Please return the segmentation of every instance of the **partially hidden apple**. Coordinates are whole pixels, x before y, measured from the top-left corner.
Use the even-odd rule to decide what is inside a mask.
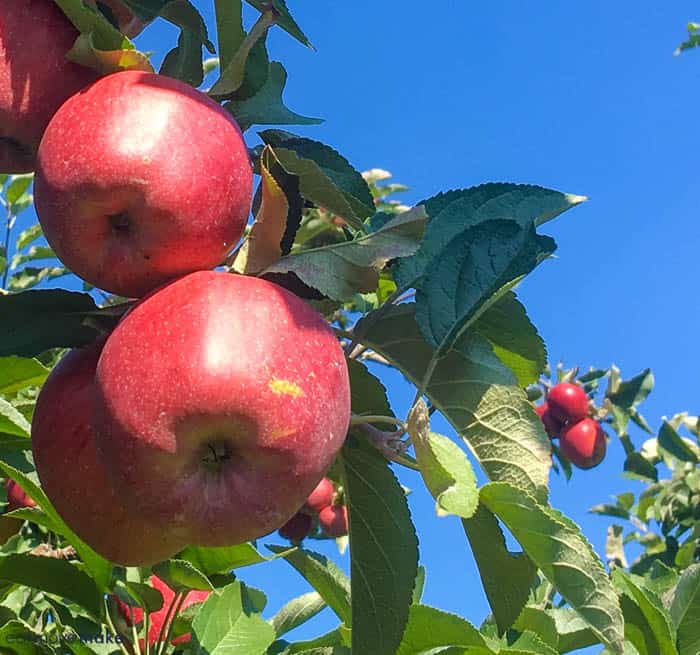
[[[319,513],[319,523],[323,532],[327,535],[333,537],[338,537],[348,535],[348,514],[347,507],[343,505],[334,505],[323,508]]]
[[[34,170],[36,154],[43,133],[52,116],[65,100],[96,79],[96,72],[67,60],[65,55],[72,47],[79,33],[53,0],[2,0],[0,7],[0,174],[28,172]]]
[[[303,509],[316,513],[325,507],[332,504],[335,491],[333,483],[330,479],[324,477],[313,490],[307,499]]]
[[[591,418],[585,418],[577,422],[569,425],[561,432],[559,446],[562,454],[573,464],[579,468],[586,469],[595,467],[605,458],[607,444],[605,434],[598,422]]]
[[[309,514],[298,512],[281,527],[278,530],[280,536],[295,543],[301,542],[304,538],[308,536],[311,531],[313,523],[312,518]]]
[[[11,511],[22,508],[31,508],[36,506],[35,501],[30,497],[26,493],[19,483],[11,479],[7,479],[5,483],[8,505],[7,510]]]
[[[152,564],[170,557],[187,544],[169,532],[167,522],[159,523],[151,519],[143,519],[112,490],[107,473],[97,455],[91,425],[95,387],[95,371],[103,343],[101,339],[86,348],[71,350],[52,371],[39,394],[32,424],[32,447],[36,469],[45,493],[69,527],[94,550],[115,563],[132,566]]]
[[[140,297],[160,285],[185,273],[217,267],[239,240],[248,219],[252,195],[252,171],[247,149],[236,121],[221,106],[187,84],[162,75],[125,70],[105,77],[67,101],[51,120],[39,149],[35,187],[36,211],[48,242],[67,267],[94,286],[125,296]]]
[[[341,346],[325,320],[308,304],[279,286],[258,278],[211,271],[194,272],[164,286],[137,304],[110,335],[98,363],[94,426],[98,448],[111,479],[121,498],[144,516],[169,523],[169,530],[189,543],[207,546],[229,545],[255,539],[278,528],[297,512],[333,461],[346,436],[350,415],[350,392],[347,366]]]

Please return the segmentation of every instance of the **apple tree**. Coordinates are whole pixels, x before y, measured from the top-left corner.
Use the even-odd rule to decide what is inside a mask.
[[[307,47],[309,40],[284,0],[247,0],[256,18],[246,30],[241,0],[214,0],[216,24],[209,27],[190,0],[8,0],[0,20],[0,194],[6,227],[0,251],[0,467],[7,480],[0,525],[0,649],[10,653],[227,653],[245,655],[553,655],[591,646],[604,653],[689,655],[700,650],[699,418],[679,413],[653,431],[639,409],[654,384],[650,370],[625,380],[617,368],[580,370],[547,367],[545,346],[517,295],[518,284],[557,249],[545,225],[577,206],[585,197],[532,185],[497,183],[440,191],[409,208],[394,198],[404,189],[378,168],[361,174],[333,147],[286,129],[320,122],[287,109],[282,98],[288,75],[265,47],[269,31],[281,30]],[[426,570],[420,563],[420,523],[411,516],[403,471],[418,471],[440,514],[461,524],[491,610],[480,625],[421,602]],[[644,487],[591,510],[616,520],[609,528],[605,566],[575,522],[551,505],[550,474],[583,475],[613,447],[625,449],[625,472]],[[265,594],[238,578],[241,567],[265,565],[282,559],[304,579],[309,591],[270,615]],[[137,49],[131,38],[163,19],[180,31],[156,74],[149,54]],[[393,411],[382,379],[384,368],[396,369],[413,385],[415,397],[406,416]],[[338,618],[334,630],[302,642],[289,635],[328,606]],[[329,538],[348,551],[350,576],[313,546]],[[31,80],[27,103],[18,103],[11,80],[19,73]],[[144,478],[161,482],[158,498],[143,498],[134,482]],[[444,417],[454,432],[446,436],[430,429],[434,414]],[[250,499],[263,480],[273,493],[256,506]],[[197,194],[178,192],[198,175]],[[39,223],[26,219],[34,204]],[[475,465],[487,479],[478,485]]]

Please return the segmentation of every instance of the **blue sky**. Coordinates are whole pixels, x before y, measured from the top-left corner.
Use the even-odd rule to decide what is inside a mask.
[[[457,2],[287,2],[318,51],[307,50],[279,30],[270,36],[271,54],[289,70],[286,103],[301,114],[325,117],[323,126],[291,129],[334,146],[358,168],[383,167],[412,189],[403,199],[410,204],[440,191],[493,180],[533,183],[591,197],[589,202],[544,227],[559,243],[558,259],[544,263],[521,287],[520,295],[548,345],[551,361],[604,367],[615,361],[629,377],[647,366],[654,370],[657,385],[643,411],[655,428],[660,417],[686,409],[697,412],[697,338],[700,328],[696,283],[700,269],[697,203],[700,175],[694,157],[700,150],[697,116],[700,51],[672,57],[688,20],[699,19],[697,3],[687,1],[618,3],[589,0],[584,3]],[[478,624],[488,611],[467,543],[457,520],[437,518],[419,479],[403,475],[419,532],[423,562],[428,568],[425,602],[463,615]],[[569,483],[553,475],[552,503],[578,521],[600,553],[608,520],[585,514],[591,506],[633,486],[621,477],[623,449],[613,440],[605,463],[590,472],[577,472]],[[293,595],[309,590],[295,572],[281,562],[241,571],[241,578],[266,590],[272,611]],[[162,54],[174,44],[175,31],[153,25],[139,40],[141,47]],[[395,375],[385,376],[398,410],[409,402],[409,388]],[[328,611],[298,635],[307,637],[335,624]],[[208,0],[194,1],[211,18]],[[332,544],[321,550],[333,555]]]

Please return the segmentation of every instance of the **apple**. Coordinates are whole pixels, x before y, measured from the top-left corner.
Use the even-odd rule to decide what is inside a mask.
[[[132,566],[152,564],[170,557],[187,544],[169,532],[167,522],[158,523],[150,519],[141,519],[110,486],[108,476],[97,454],[91,427],[95,371],[103,343],[101,339],[86,348],[71,350],[51,372],[38,397],[32,425],[32,447],[35,466],[45,493],[69,527],[94,550],[115,563]]]
[[[324,508],[319,512],[319,523],[324,533],[331,537],[338,537],[347,535],[348,531],[348,514],[347,507],[343,505],[332,505]]]
[[[587,395],[583,388],[573,383],[559,383],[552,388],[549,392],[547,398],[548,409],[553,416],[561,422],[566,423],[573,423],[579,421],[587,416],[589,411],[589,400]]]
[[[312,519],[310,515],[300,512],[298,512],[278,530],[280,536],[293,542],[301,542],[304,538],[308,536],[311,531],[312,525]]]
[[[570,462],[579,468],[584,469],[592,468],[599,464],[605,456],[607,444],[604,432],[596,420],[590,418],[585,418],[577,422],[566,426],[560,435],[560,451]]]
[[[346,360],[336,337],[324,319],[304,301],[271,282],[257,278],[203,270],[183,277],[147,296],[127,314],[108,338],[97,367],[94,424],[96,441],[102,460],[121,498],[142,515],[169,524],[169,529],[188,543],[206,546],[225,546],[255,539],[280,527],[297,512],[331,464],[345,439],[350,417],[350,389]]]
[[[204,94],[173,78],[139,71],[122,71],[102,78],[64,104],[50,122],[39,149],[35,187],[36,211],[48,242],[65,265],[92,285],[120,295],[138,298],[171,279],[196,270],[210,269],[220,264],[240,238],[248,219],[252,194],[252,172],[248,153],[238,125],[230,114]]]
[[[324,507],[332,504],[335,491],[333,483],[330,479],[324,477],[318,484],[307,498],[304,508],[314,513],[317,513]]]
[[[120,0],[87,0],[87,3],[98,9],[100,4],[111,12],[113,17],[116,21],[118,29],[127,37],[133,38],[142,32],[148,23],[143,22]]]
[[[35,501],[29,497],[19,483],[11,479],[7,479],[5,483],[8,504],[7,511],[11,511],[22,508],[31,508],[36,506]]]
[[[535,407],[535,411],[540,418],[549,437],[553,439],[557,437],[565,424],[558,420],[551,412],[547,402]]]
[[[43,133],[52,116],[65,100],[96,79],[96,72],[67,60],[65,55],[72,47],[79,34],[72,24],[52,0],[3,0],[0,12],[0,174],[28,172],[34,170],[37,150]]]

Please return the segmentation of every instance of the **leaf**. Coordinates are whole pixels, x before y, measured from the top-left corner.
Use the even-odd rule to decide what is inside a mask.
[[[245,37],[242,20],[242,4],[241,0],[215,0],[215,7],[218,47],[220,66],[222,70],[226,69],[234,57]]]
[[[197,590],[208,591],[213,588],[205,574],[200,571],[187,560],[171,559],[158,563],[152,567],[153,573],[163,580],[174,592],[185,592],[193,589]]]
[[[10,180],[5,189],[4,195],[8,204],[12,205],[16,204],[29,189],[31,187],[34,177],[33,173],[17,175],[10,176]]]
[[[426,395],[466,442],[491,480],[505,480],[540,497],[546,497],[547,474],[551,465],[549,440],[524,391],[518,388],[512,374],[493,353],[488,343],[479,335],[466,331],[452,348],[439,359],[426,390]],[[378,322],[371,315],[359,321],[355,328],[360,341],[385,357],[416,385],[420,385],[435,354],[434,350],[421,335],[414,318],[414,305],[402,304],[384,309]]]
[[[29,438],[31,429],[31,426],[22,414],[11,404],[2,398],[0,398],[0,433],[5,433],[11,435]]]
[[[553,609],[547,610],[548,615],[553,618],[559,638],[559,653],[566,653],[570,651],[577,650],[600,643],[598,638],[594,635],[587,622],[574,610],[570,608],[565,608],[561,609]]]
[[[395,655],[406,625],[418,563],[418,543],[403,489],[384,459],[365,442],[352,441],[343,447],[341,460],[345,498],[348,507],[351,560],[352,602],[352,653],[380,655]]]
[[[500,518],[523,547],[527,554],[562,596],[590,625],[595,634],[614,652],[622,653],[623,631],[623,620],[616,594],[596,554],[575,523],[553,508],[539,504],[532,496],[505,483],[490,483],[481,488],[480,499],[486,507]]]
[[[670,608],[670,615],[677,632],[678,655],[696,655],[700,650],[700,564],[694,564],[686,569],[682,574],[674,593]]]
[[[332,561],[321,555],[301,548],[291,550],[279,546],[267,545],[268,549],[275,553],[281,553],[285,560],[296,569],[319,594],[328,605],[333,610],[343,623],[350,626],[352,619],[350,604],[350,582],[343,572]]]
[[[668,421],[664,420],[659,430],[658,439],[658,447],[671,457],[682,462],[688,462],[696,464],[698,461],[698,456],[691,446],[683,439]]]
[[[687,27],[689,38],[681,43],[674,52],[675,57],[679,55],[684,51],[700,46],[700,24],[692,22],[690,22]]]
[[[440,257],[427,266],[422,283],[416,293],[416,319],[423,334],[432,346],[442,348],[452,343],[459,333],[474,320],[479,310],[483,310],[486,303],[494,301],[495,294],[532,271],[538,263],[551,254],[556,247],[552,239],[537,235],[533,227],[523,228],[514,221],[495,220],[482,223],[461,233],[443,249]]]
[[[637,406],[646,399],[653,388],[654,382],[654,378],[650,369],[646,369],[638,375],[628,380],[621,382],[615,392],[608,392],[607,396],[612,403],[624,409],[629,410]]]
[[[536,328],[531,322],[524,307],[517,299],[514,293],[510,291],[487,309],[474,323],[474,329],[490,342],[495,353],[504,364],[510,368],[517,377],[519,386],[524,387],[537,382],[547,360],[546,347]]]
[[[536,577],[537,568],[528,556],[523,552],[513,553],[508,551],[503,533],[494,515],[484,506],[480,504],[473,517],[462,522],[476,561],[483,586],[498,628],[499,633],[503,633],[514,624],[528,600],[531,587]]]
[[[38,634],[30,629],[24,622],[17,620],[11,620],[0,627],[0,652],[16,655],[44,655],[54,652],[45,647],[41,642],[42,635]]]
[[[193,3],[189,0],[169,0],[162,8],[159,13],[162,17],[180,28],[183,32],[187,32],[208,50],[211,54],[215,54],[215,49],[209,38],[206,24],[202,16]]]
[[[272,558],[267,558],[260,554],[252,544],[244,543],[228,547],[209,547],[189,546],[178,554],[178,558],[189,562],[202,573],[207,576],[215,574],[228,572],[234,569],[268,561]]]
[[[81,34],[91,34],[94,42],[100,49],[113,50],[133,48],[133,44],[113,26],[101,12],[80,0],[54,0]]]
[[[572,195],[536,186],[505,183],[490,183],[469,188],[441,193],[423,202],[430,219],[426,228],[425,238],[418,253],[414,257],[399,262],[395,271],[397,286],[401,289],[418,285],[428,265],[441,255],[444,248],[456,237],[467,229],[486,221],[497,219],[509,219],[515,221],[524,228],[541,225],[586,200],[583,196]]]
[[[395,655],[418,655],[442,646],[459,646],[466,647],[473,646],[487,648],[486,641],[479,631],[463,618],[425,605],[415,605],[410,608],[409,617],[405,632]]]
[[[284,257],[267,268],[265,273],[294,273],[306,284],[318,290],[326,296],[338,300],[350,300],[357,292],[370,292],[376,290],[379,282],[379,273],[389,260],[411,254],[418,246],[425,218],[422,208],[418,207],[399,215],[380,230],[353,240],[303,251]]]
[[[94,32],[87,32],[79,35],[71,49],[66,54],[66,58],[76,63],[93,69],[104,75],[126,70],[153,72],[154,70],[147,54],[140,52],[132,47],[108,49],[101,48],[96,45]]]
[[[243,586],[239,581],[235,581],[220,592],[213,592],[202,606],[192,624],[192,640],[194,644],[194,652],[206,653],[210,655],[262,655],[274,639],[274,629],[258,614],[245,611]]]
[[[422,477],[428,489],[436,502],[436,512],[441,516],[452,514],[465,518],[470,518],[476,510],[478,503],[478,492],[475,475],[466,455],[454,442],[445,436],[430,432],[428,408],[421,398],[408,415],[408,432],[411,438]]]
[[[48,375],[49,370],[36,359],[11,356],[9,357],[0,357],[0,394],[8,395],[30,386],[41,386]]]
[[[555,621],[546,611],[538,607],[526,606],[523,609],[513,627],[519,632],[524,633],[528,631],[537,635],[544,643],[553,648],[558,649],[559,637]],[[518,645],[522,648],[522,643],[515,642],[514,646]]]
[[[278,638],[308,621],[319,613],[326,607],[326,603],[317,592],[309,592],[293,599],[284,605],[279,611],[271,620],[271,624],[274,628],[276,637]]]
[[[54,347],[69,347],[85,345],[96,339],[97,331],[84,323],[86,315],[97,310],[94,300],[87,294],[58,290],[40,290],[0,296],[0,356],[13,355],[32,357]]]
[[[305,46],[312,48],[311,44],[289,12],[285,0],[272,0],[272,6],[275,11],[275,22],[283,29]],[[266,10],[267,4],[264,0],[247,0],[247,2],[262,12]]]
[[[613,563],[617,566],[621,566],[627,569],[628,565],[624,551],[623,534],[623,526],[613,524],[608,527],[605,549],[605,554],[608,561]]]
[[[389,404],[386,389],[381,381],[369,371],[365,364],[355,359],[348,359],[347,363],[351,386],[351,403],[352,413],[357,416],[394,416]],[[395,426],[388,425],[381,427],[388,431],[396,430]]]
[[[203,83],[204,75],[202,56],[202,44],[191,32],[182,29],[178,38],[177,46],[167,53],[160,68],[159,73],[182,81],[194,87],[198,87]]]
[[[286,71],[280,62],[272,61],[269,65],[266,81],[254,95],[243,99],[234,99],[223,106],[234,116],[242,131],[246,131],[251,125],[309,125],[320,124],[324,120],[317,118],[305,117],[290,110],[284,104],[282,97],[287,79]]]

